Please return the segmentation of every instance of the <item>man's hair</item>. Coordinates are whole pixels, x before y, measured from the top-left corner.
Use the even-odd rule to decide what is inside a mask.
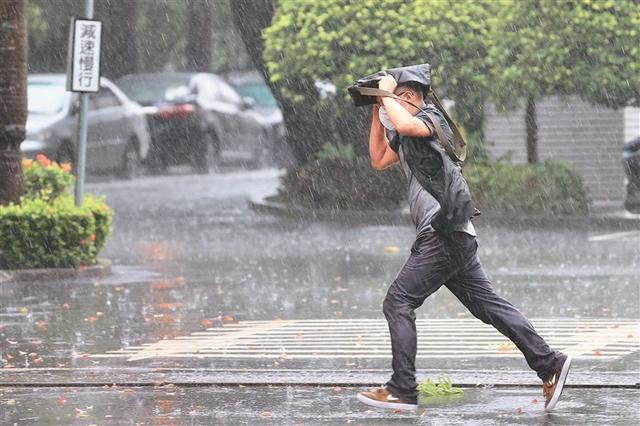
[[[406,82],[398,84],[396,88],[396,92],[399,88],[403,88],[407,89],[411,91],[418,96],[423,99],[426,94],[425,89],[423,85],[417,82],[409,81],[410,82]]]

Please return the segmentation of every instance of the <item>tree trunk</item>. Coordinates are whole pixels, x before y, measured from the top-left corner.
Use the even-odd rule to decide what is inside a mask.
[[[330,141],[332,133],[328,121],[329,115],[323,113],[316,108],[319,101],[319,95],[313,81],[309,80],[291,79],[286,83],[289,90],[304,96],[304,101],[297,103],[293,103],[283,96],[281,86],[272,83],[263,58],[264,42],[262,36],[263,30],[271,24],[276,4],[276,0],[232,0],[231,6],[234,22],[239,31],[250,56],[255,67],[262,75],[277,101],[283,114],[284,121],[287,132],[287,143],[291,150],[296,161],[302,163],[313,157],[323,143]]]
[[[25,126],[27,114],[26,78],[27,74],[27,39],[24,0],[1,0],[0,5],[0,154],[0,204],[5,205],[11,202],[17,203],[24,190],[24,180],[22,166],[20,146],[25,136]]]
[[[534,95],[528,94],[525,119],[526,125],[526,140],[527,160],[529,164],[535,164],[539,162],[538,151],[538,127],[536,115],[536,107]]]
[[[186,71],[207,72],[211,71],[212,47],[213,38],[212,25],[212,4],[213,0],[188,0],[187,4],[186,23],[187,39],[185,52],[186,58]]]
[[[96,3],[96,18],[103,20],[103,55],[101,63],[101,73],[105,76],[114,80],[126,74],[136,73],[139,68],[139,55],[137,31],[138,5],[138,0],[107,0]]]

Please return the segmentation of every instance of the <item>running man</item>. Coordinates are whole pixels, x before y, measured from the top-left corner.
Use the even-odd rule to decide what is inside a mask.
[[[453,215],[441,214],[441,205],[433,195],[434,191],[446,191],[447,184],[463,178],[459,169],[446,154],[437,140],[437,132],[430,117],[437,118],[447,137],[451,138],[451,129],[437,108],[430,103],[425,103],[425,87],[417,82],[398,83],[388,74],[379,81],[377,88],[395,93],[401,100],[388,97],[381,98],[374,104],[369,143],[369,148],[372,166],[379,171],[399,162],[407,179],[410,213],[417,230],[417,236],[408,259],[389,288],[383,304],[383,311],[388,323],[391,338],[393,375],[385,386],[358,393],[357,398],[363,403],[377,407],[412,410],[417,408],[418,396],[415,369],[417,341],[414,311],[432,294],[444,285],[458,298],[475,317],[494,327],[513,342],[542,381],[546,411],[552,410],[559,400],[571,362],[571,357],[550,348],[521,312],[510,303],[495,293],[477,254],[476,232],[469,218],[446,222]],[[446,211],[460,211],[465,206],[453,206],[448,202]],[[386,130],[395,132],[390,142],[387,138]]]

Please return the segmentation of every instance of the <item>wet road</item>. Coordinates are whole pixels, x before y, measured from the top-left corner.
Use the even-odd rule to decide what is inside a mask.
[[[414,234],[411,226],[301,222],[258,214],[247,208],[247,198],[273,193],[278,184],[278,170],[263,170],[206,176],[182,175],[147,178],[129,182],[111,181],[89,184],[87,190],[105,196],[116,211],[114,231],[101,256],[113,260],[115,276],[99,280],[49,283],[3,284],[1,297],[3,363],[23,367],[83,365],[87,360],[85,355],[184,335],[214,326],[224,315],[239,320],[381,318],[381,303],[387,287],[406,258]],[[565,227],[502,226],[487,220],[477,222],[481,257],[499,293],[530,317],[605,318],[639,318],[640,234],[628,229]],[[471,318],[462,305],[444,288],[428,299],[417,313],[418,318]],[[632,231],[612,239],[600,238],[622,231]]]
[[[623,394],[607,394],[597,390],[567,389],[562,399],[563,414],[544,413],[541,399],[538,391],[505,388],[466,389],[462,396],[442,399],[422,398],[420,408],[414,413],[395,413],[390,410],[376,410],[359,403],[354,396],[356,389],[339,387],[321,388],[304,386],[261,388],[227,387],[187,388],[168,385],[149,388],[130,387],[31,389],[0,389],[2,401],[2,424],[39,425],[79,425],[102,424],[132,425],[153,424],[157,425],[258,424],[280,424],[284,425],[327,424],[384,425],[395,424],[438,425],[630,425],[638,421],[638,413],[634,404],[640,397],[640,390],[630,390]]]
[[[385,291],[407,256],[414,235],[412,226],[369,223],[356,224],[303,222],[258,214],[247,208],[247,199],[272,193],[278,185],[278,170],[234,171],[212,176],[179,175],[145,178],[131,182],[109,181],[90,183],[86,190],[106,197],[116,212],[114,231],[101,255],[114,263],[114,275],[105,279],[1,284],[0,293],[2,371],[16,369],[128,367],[279,368],[388,368],[389,358],[290,359],[285,356],[276,359],[210,358],[199,356],[136,361],[104,355],[111,351],[164,341],[171,342],[221,326],[252,321],[278,325],[294,320],[317,320],[382,319],[381,304]],[[501,224],[486,218],[477,221],[481,257],[498,293],[512,302],[537,324],[558,317],[568,330],[588,330],[602,318],[612,330],[626,327],[624,321],[640,319],[640,233],[637,229],[600,225],[544,226]],[[636,349],[638,333],[624,331],[618,342],[605,342],[616,355],[610,357],[598,346],[574,365],[577,372],[640,371],[640,355]],[[188,424],[206,423],[220,412],[229,414],[238,406],[223,387],[186,392],[205,401],[217,401],[222,392],[226,395],[214,411],[206,403],[201,413],[186,397],[168,405]],[[311,405],[300,414],[301,422],[313,412],[315,398],[326,390],[279,388],[268,394],[262,408],[240,410],[247,419],[272,405],[275,417],[288,415],[289,401],[300,398]],[[132,392],[141,395],[140,401],[108,391],[83,391],[77,394],[78,406],[91,405],[102,414],[125,398],[145,413],[162,413],[153,404],[157,389]],[[418,361],[418,368],[528,369],[520,356],[494,358],[472,357],[465,359],[424,358]],[[473,320],[461,304],[444,288],[431,297],[417,313],[419,320]],[[34,400],[60,392],[51,390],[3,390],[2,404],[15,400],[6,420],[14,421],[34,407]],[[337,421],[374,421],[378,416],[328,395],[326,403],[338,405]],[[469,401],[449,413],[460,420],[470,415],[480,424],[485,420],[473,417],[473,407],[477,407],[473,390]],[[513,420],[513,404],[507,404],[505,424],[543,422],[539,414],[525,414]],[[604,397],[588,392],[573,394],[578,408]],[[260,390],[234,390],[245,398],[261,397]],[[493,351],[504,354],[513,348],[491,341]],[[73,415],[54,404],[51,417]],[[598,404],[609,407],[618,403],[605,397]],[[626,395],[637,400],[636,390]]]

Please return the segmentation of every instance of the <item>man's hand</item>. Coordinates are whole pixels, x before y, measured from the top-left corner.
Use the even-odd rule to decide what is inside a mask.
[[[388,91],[393,93],[396,87],[397,87],[397,83],[394,77],[390,75],[385,75],[380,79],[378,83],[378,87],[379,89]]]

